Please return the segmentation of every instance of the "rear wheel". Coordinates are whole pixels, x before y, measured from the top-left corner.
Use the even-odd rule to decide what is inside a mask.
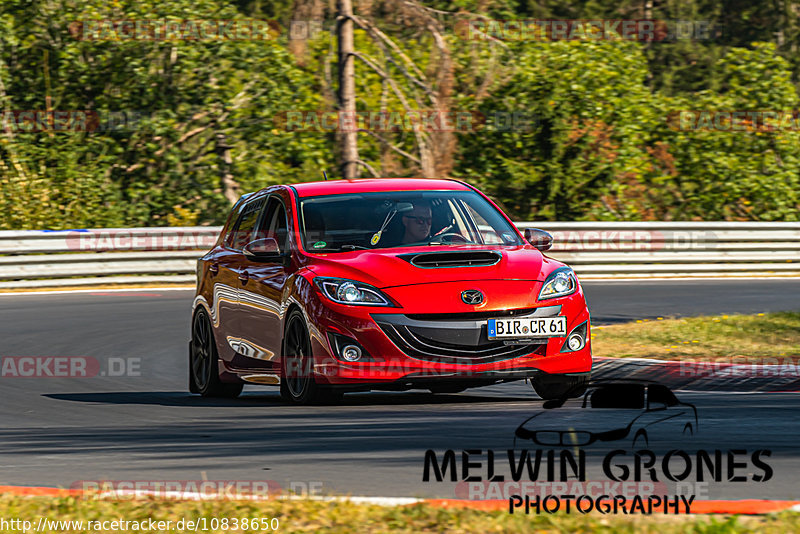
[[[580,375],[576,376],[566,375],[540,374],[531,380],[534,391],[544,400],[550,400],[572,398],[580,397],[585,393],[587,384],[589,379],[588,375]]]
[[[310,340],[303,315],[299,310],[294,309],[287,318],[283,344],[282,373],[280,388],[281,396],[287,401],[297,404],[311,404],[336,402],[342,399],[343,394],[339,391],[324,387],[317,384],[313,375],[313,360]]]
[[[242,392],[243,384],[222,383],[219,376],[219,361],[210,321],[207,314],[204,310],[200,310],[195,315],[192,326],[192,342],[190,348],[189,370],[190,376],[190,392],[199,393],[205,397],[226,397],[231,398],[236,397]]]

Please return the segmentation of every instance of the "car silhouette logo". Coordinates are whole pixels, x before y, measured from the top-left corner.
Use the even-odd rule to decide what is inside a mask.
[[[484,297],[483,293],[478,290],[466,290],[461,293],[461,298],[464,303],[471,305],[476,305],[480,304],[484,301]]]
[[[565,398],[544,402],[544,411],[536,413],[521,424],[515,431],[515,439],[529,440],[540,446],[551,447],[587,446],[597,442],[607,442],[630,440],[633,447],[648,447],[655,441],[673,439],[684,440],[698,433],[698,416],[696,407],[691,403],[680,401],[668,387],[651,381],[629,379],[625,380],[598,380],[590,382],[580,397],[572,399]]]

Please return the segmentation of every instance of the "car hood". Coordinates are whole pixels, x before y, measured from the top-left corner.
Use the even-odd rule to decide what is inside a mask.
[[[633,421],[642,414],[642,410],[632,409],[601,409],[579,408],[564,410],[559,408],[542,412],[525,422],[522,427],[529,431],[580,431],[596,433],[609,431],[626,427]]]
[[[309,255],[307,267],[317,275],[353,279],[365,282],[382,289],[401,286],[431,283],[488,280],[509,280],[542,281],[554,269],[564,264],[545,257],[536,249],[529,246],[503,247],[445,246],[441,247],[398,248]],[[490,253],[498,255],[497,262],[491,265],[470,265],[470,258],[479,253]],[[446,254],[453,266],[419,266],[435,254]]]

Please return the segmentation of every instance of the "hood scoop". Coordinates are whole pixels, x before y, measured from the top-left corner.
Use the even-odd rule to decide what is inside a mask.
[[[490,266],[497,264],[502,257],[501,253],[492,251],[453,251],[451,252],[445,252],[415,253],[398,255],[398,257],[406,261],[419,268],[437,268]]]

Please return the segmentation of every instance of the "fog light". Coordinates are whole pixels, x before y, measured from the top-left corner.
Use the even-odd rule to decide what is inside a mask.
[[[358,346],[354,345],[346,345],[342,350],[341,354],[343,359],[349,362],[353,362],[357,361],[361,358],[362,354],[361,350]]]
[[[560,351],[562,353],[574,352],[582,349],[588,345],[588,321],[586,321],[571,330],[567,336]]]

